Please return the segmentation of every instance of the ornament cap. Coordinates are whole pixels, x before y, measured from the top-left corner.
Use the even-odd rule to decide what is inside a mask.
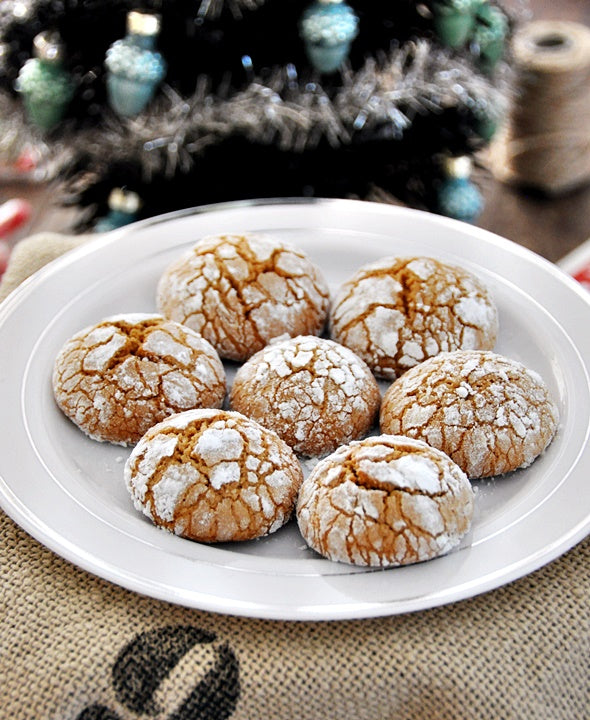
[[[43,61],[54,64],[58,64],[62,62],[64,57],[64,47],[59,34],[55,31],[44,31],[35,36],[33,43],[33,53],[36,58]]]
[[[149,37],[157,36],[160,30],[161,20],[159,15],[155,14],[150,14],[138,11],[130,11],[127,15],[127,32],[131,34]]]
[[[137,212],[141,206],[141,201],[139,196],[137,193],[119,188],[114,188],[110,193],[108,199],[108,205],[110,209],[132,214]]]
[[[465,179],[470,177],[472,168],[472,159],[468,156],[459,156],[457,157],[446,157],[443,162],[443,167],[447,176],[452,178]]]

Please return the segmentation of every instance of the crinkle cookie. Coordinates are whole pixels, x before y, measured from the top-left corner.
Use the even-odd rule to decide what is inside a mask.
[[[303,474],[295,454],[277,435],[238,413],[219,410],[192,410],[172,416],[148,430],[133,450],[125,466],[124,479],[135,506],[157,525],[185,538],[205,542],[242,541],[264,536],[277,530],[288,520],[293,511]]]
[[[79,428],[93,439],[126,445],[137,441],[149,427],[171,414],[195,407],[221,407],[225,398],[226,380],[224,368],[216,351],[206,340],[192,330],[158,315],[124,314],[106,319],[77,333],[64,344],[55,361],[52,380],[54,395],[59,407]]]
[[[390,386],[383,398],[380,416],[381,432],[399,434],[421,439],[449,455],[471,479],[497,475],[530,465],[552,440],[558,428],[559,412],[542,377],[519,362],[495,353],[482,351],[457,351],[437,356],[408,371]]]
[[[457,545],[470,528],[474,506],[474,494],[466,475],[446,455],[423,442],[403,437],[383,435],[349,443],[319,462],[302,485],[297,505],[297,517],[301,533],[310,547],[329,559],[355,565],[383,567],[404,565],[428,560],[448,552]]]
[[[272,338],[282,335],[320,334],[326,323],[329,306],[329,290],[321,272],[303,252],[266,235],[248,233],[210,236],[202,239],[163,273],[157,288],[157,306],[164,316],[187,325],[204,336],[217,350],[222,358],[243,362],[266,345]]]
[[[342,285],[335,298],[330,316],[331,337],[356,352],[379,378],[394,379],[411,367],[441,352],[463,349],[491,350],[495,344],[498,328],[497,308],[489,292],[480,280],[467,270],[427,257],[388,257],[364,266]]]
[[[299,454],[311,456],[327,454],[342,444],[361,437],[369,431],[376,417],[380,401],[379,387],[367,365],[350,350],[332,341],[314,336],[302,336],[272,343],[249,359],[237,372],[230,394],[230,406],[273,430]]]

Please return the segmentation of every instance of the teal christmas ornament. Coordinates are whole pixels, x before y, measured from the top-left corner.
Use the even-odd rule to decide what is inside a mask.
[[[467,222],[474,222],[483,210],[483,199],[477,187],[470,181],[471,167],[471,161],[468,156],[449,158],[445,161],[445,171],[447,176],[442,182],[438,190],[438,206],[440,213],[448,217]]]
[[[454,49],[463,47],[469,40],[474,28],[476,7],[481,0],[435,0],[432,6],[433,28],[439,40],[444,46]]]
[[[127,32],[126,37],[113,43],[107,51],[105,61],[107,72],[107,91],[109,104],[116,113],[125,117],[137,116],[153,98],[158,87],[166,74],[166,63],[162,56],[154,47],[160,28],[160,18],[156,15],[133,11],[127,14]]]
[[[26,114],[29,121],[43,131],[50,131],[60,123],[66,113],[75,91],[75,84],[71,76],[63,67],[64,48],[59,35],[55,32],[47,31],[39,34],[34,38],[33,45],[34,57],[26,61],[19,73],[15,87],[22,96]]]
[[[492,73],[504,54],[507,35],[509,30],[507,17],[499,8],[487,3],[483,3],[478,6],[475,17],[474,31],[472,37],[472,46],[478,57],[478,64],[485,73]]]
[[[484,142],[489,143],[497,132],[498,128],[498,120],[493,114],[486,114],[482,112],[475,115],[476,121],[474,129],[477,134]]]
[[[489,143],[497,132],[502,119],[502,113],[498,106],[482,98],[478,98],[471,102],[467,103],[473,115],[473,129],[477,136],[482,139],[485,143]]]
[[[108,199],[109,213],[98,221],[94,228],[95,232],[107,232],[124,226],[133,222],[137,219],[137,212],[141,206],[141,202],[139,197],[136,193],[119,188],[115,188],[111,192]]]
[[[326,74],[337,71],[348,56],[353,41],[358,34],[358,18],[353,9],[342,0],[318,0],[308,7],[303,14],[300,24],[300,35],[304,42],[306,53],[312,66],[321,73]]]

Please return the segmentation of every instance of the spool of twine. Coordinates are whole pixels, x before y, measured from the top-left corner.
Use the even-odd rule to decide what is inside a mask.
[[[506,127],[491,148],[492,169],[499,179],[542,190],[548,194],[562,193],[590,180],[590,28],[574,22],[562,21],[533,21],[522,27],[513,37],[513,50],[516,74],[516,94]]]

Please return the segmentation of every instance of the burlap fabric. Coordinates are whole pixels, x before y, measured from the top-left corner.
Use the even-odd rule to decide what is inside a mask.
[[[5,720],[226,720],[508,720],[584,720],[590,718],[590,538],[549,565],[505,587],[459,603],[412,614],[368,620],[312,623],[252,620],[197,611],[139,596],[80,570],[37,543],[0,511],[1,620],[0,625],[0,719]],[[44,236],[23,242],[5,279],[11,283],[26,276],[37,260],[27,261],[27,253],[38,259],[35,245],[62,252],[67,241]]]

